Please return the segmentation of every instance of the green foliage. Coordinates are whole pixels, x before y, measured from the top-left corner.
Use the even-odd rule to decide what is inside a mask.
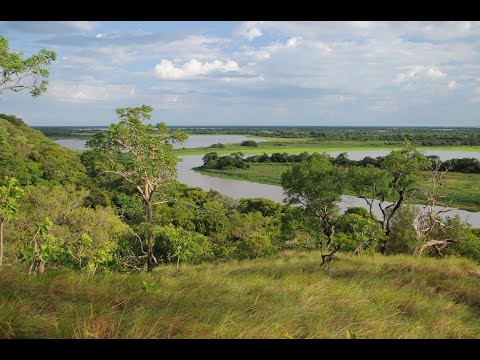
[[[17,179],[6,176],[5,175],[4,179],[0,179],[0,270],[3,265],[4,243],[4,227],[5,223],[12,220],[16,218],[18,211],[18,200],[22,197],[24,190],[19,187]]]
[[[421,153],[415,149],[411,143],[406,142],[401,150],[391,151],[385,158],[382,168],[385,169],[390,177],[389,185],[393,191],[411,191],[421,180],[423,170],[425,170],[429,164],[428,159]]]
[[[246,141],[242,141],[241,146],[254,147],[258,147],[258,143],[253,140],[244,140]]]
[[[172,142],[184,142],[187,138],[187,134],[179,130],[171,132],[163,121],[155,126],[151,124],[143,124],[144,121],[149,121],[151,117],[152,107],[147,105],[136,107],[119,108],[115,110],[120,120],[118,124],[112,124],[106,133],[97,133],[93,139],[87,141],[87,147],[91,148],[96,152],[95,159],[95,167],[102,172],[110,173],[120,177],[134,189],[139,197],[145,202],[146,207],[148,258],[148,270],[151,271],[153,266],[152,249],[153,214],[152,209],[154,203],[158,201],[165,202],[172,187],[175,183],[177,159],[172,150]]]
[[[0,148],[0,177],[7,176],[17,177],[21,186],[43,183],[47,181],[53,181],[63,184],[69,183],[82,184],[88,183],[88,178],[85,172],[85,168],[81,163],[78,157],[68,150],[51,141],[38,131],[28,127],[21,119],[11,116],[0,114],[0,128],[9,133],[8,137],[4,138]]]
[[[237,252],[239,258],[256,258],[270,255],[274,253],[277,249],[272,243],[271,238],[266,234],[262,232],[258,231],[253,231],[250,233],[237,243]]]
[[[99,133],[92,139],[87,142],[87,146],[96,151],[96,166],[99,170],[113,173],[124,178],[130,184],[139,191],[146,200],[152,194],[144,191],[146,183],[150,183],[151,191],[159,193],[176,178],[176,158],[172,151],[171,142],[182,142],[186,140],[186,134],[180,131],[169,132],[164,122],[155,125],[141,123],[150,119],[153,108],[145,104],[140,107],[132,108],[118,108],[116,112],[120,120],[118,124],[112,124],[106,133]],[[132,156],[126,159],[123,152],[129,152]]]
[[[361,207],[349,207],[345,212],[345,214],[355,214],[365,218],[370,218],[370,214],[369,213],[365,208]]]
[[[9,134],[7,130],[8,129],[2,128],[0,128],[0,144],[4,142],[3,141],[7,138]]]
[[[10,52],[9,47],[8,40],[4,37],[0,35],[0,72],[2,75],[0,78],[0,95],[8,90],[17,92],[28,88],[32,97],[38,97],[47,90],[49,72],[48,68],[56,59],[56,52],[44,49],[26,59],[22,58],[23,52]]]
[[[309,218],[316,218],[321,224],[323,232],[328,238],[327,247],[334,241],[333,237],[335,230],[335,223],[338,216],[339,210],[337,203],[340,201],[345,188],[345,172],[343,168],[337,167],[331,163],[330,158],[327,154],[314,154],[312,157],[294,166],[283,174],[281,178],[281,184],[287,197],[286,201],[289,205],[296,204],[303,205],[306,209],[305,215]]]
[[[202,260],[210,256],[211,252],[211,247],[208,238],[196,232],[190,231],[170,225],[167,225],[160,228],[157,233],[160,237],[161,241],[165,242],[168,249],[167,258],[170,260],[176,259],[178,267],[179,261]]]
[[[346,339],[357,339],[357,338],[356,334],[349,329],[347,329],[346,332]]]
[[[279,216],[283,209],[282,205],[272,200],[264,198],[248,198],[244,199],[240,199],[239,207],[240,211],[245,213],[258,211],[264,216]]]
[[[18,211],[18,203],[24,192],[24,190],[18,186],[18,180],[15,178],[6,176],[2,179],[0,179],[0,221],[1,223],[9,221],[15,219],[17,215]]]
[[[402,206],[399,210],[393,217],[392,220],[387,251],[388,254],[413,254],[418,243],[418,241],[413,226],[414,220],[419,214],[419,209],[412,206]]]
[[[47,266],[54,266],[62,260],[64,240],[53,235],[52,236],[51,229],[53,224],[47,216],[43,222],[38,225],[38,229],[30,243],[22,248],[20,252],[20,260],[30,263],[30,271],[36,273],[37,271],[44,272]]]
[[[362,216],[352,212],[341,215],[338,219],[336,225],[338,241],[342,243],[342,251],[356,251],[359,253],[367,252],[370,253],[376,252],[379,241],[383,239],[384,233],[380,225],[369,217]],[[342,239],[339,238],[343,235]]]

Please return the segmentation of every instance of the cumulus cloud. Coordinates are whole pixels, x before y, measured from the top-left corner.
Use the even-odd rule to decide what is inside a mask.
[[[212,62],[201,62],[193,58],[188,62],[179,67],[169,60],[163,59],[160,63],[155,66],[154,71],[157,77],[168,80],[181,80],[190,79],[205,75],[214,72],[239,72],[240,68],[236,62],[232,60],[228,60],[224,62],[217,59]]]
[[[248,21],[248,22],[243,23],[241,27],[238,31],[237,33],[241,36],[246,38],[250,41],[251,41],[256,38],[262,36],[262,32],[259,27],[259,24],[261,24],[261,22],[252,22]]]
[[[437,67],[433,66],[428,67],[424,66],[416,65],[418,66],[412,66],[405,72],[397,74],[395,81],[400,83],[412,80],[421,76],[428,77],[432,79],[439,79],[445,77],[447,74],[438,69]]]

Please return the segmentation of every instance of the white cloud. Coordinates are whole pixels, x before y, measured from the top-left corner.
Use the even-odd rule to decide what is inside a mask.
[[[418,78],[422,76],[426,76],[432,79],[439,79],[445,77],[447,74],[443,72],[434,66],[427,67],[425,66],[418,65],[414,66],[407,67],[410,69],[405,72],[397,74],[395,81],[400,83],[412,80],[415,78]]]
[[[452,90],[457,88],[458,86],[455,80],[453,80],[448,83],[448,88]]]
[[[302,44],[303,42],[301,37],[290,37],[284,44],[279,42],[273,43],[262,47],[258,50],[249,50],[245,52],[245,55],[252,56],[256,59],[260,61],[266,60],[271,58],[272,54],[278,51],[283,49],[294,48]]]
[[[90,84],[83,83],[79,84],[70,83],[63,81],[53,81],[49,86],[47,93],[61,101],[66,102],[101,102],[114,101],[119,99],[128,98],[134,95],[133,89],[126,85],[120,85],[104,84],[90,80]]]
[[[427,73],[428,76],[435,79],[442,78],[446,76],[446,74],[441,71],[437,68],[433,67],[429,67],[431,68],[428,68]]]
[[[248,83],[248,84],[260,82],[265,80],[263,75],[257,75],[259,76],[251,77],[225,77],[221,80],[227,83],[239,83],[244,84]]]
[[[238,35],[239,35],[246,38],[250,41],[251,41],[256,38],[262,36],[262,33],[258,25],[262,23],[260,22],[251,22],[249,21],[242,24],[241,28],[237,31]]]
[[[224,62],[217,59],[212,62],[200,62],[194,58],[180,67],[176,67],[171,61],[164,59],[158,64],[155,66],[154,70],[157,77],[168,80],[179,80],[195,78],[199,76],[206,75],[212,72],[239,72],[240,68],[236,62],[232,60],[228,60]]]

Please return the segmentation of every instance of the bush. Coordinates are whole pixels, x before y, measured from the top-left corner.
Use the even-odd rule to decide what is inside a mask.
[[[238,257],[242,259],[247,258],[251,259],[273,254],[276,250],[275,246],[272,243],[271,238],[267,235],[263,233],[258,231],[254,231],[242,240],[238,242],[237,247],[237,251]]]
[[[244,140],[246,141],[242,141],[241,146],[254,147],[258,147],[258,143],[252,140]]]

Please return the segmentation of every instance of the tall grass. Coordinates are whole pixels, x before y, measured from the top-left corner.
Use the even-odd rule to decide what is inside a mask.
[[[0,273],[0,337],[5,338],[288,338],[344,338],[348,329],[359,338],[480,338],[480,279],[475,275],[480,266],[465,259],[454,258],[440,259],[377,255],[362,257],[339,254],[340,260],[330,263],[328,268],[322,268],[320,256],[316,253],[283,252],[276,257],[216,264],[184,265],[177,274],[174,265],[161,266],[152,272],[129,275],[109,273],[91,277],[66,270],[52,270],[42,275],[28,276],[25,272],[8,268]]]

